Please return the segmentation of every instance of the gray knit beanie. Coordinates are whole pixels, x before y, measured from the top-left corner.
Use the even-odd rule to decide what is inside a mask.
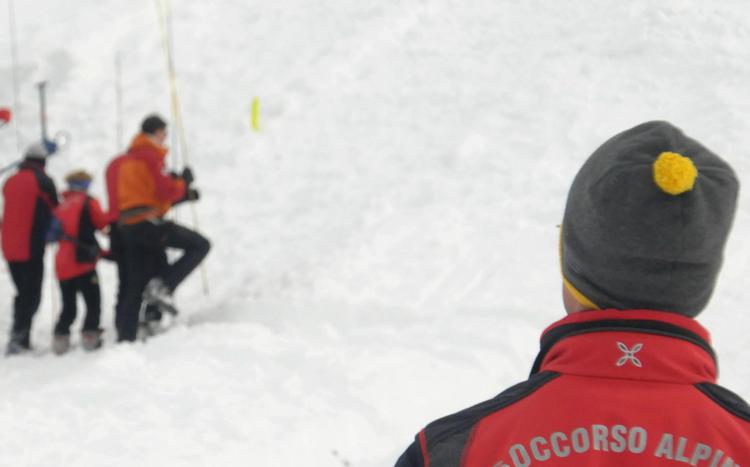
[[[577,174],[570,189],[564,216],[561,241],[562,269],[565,285],[580,302],[598,308],[663,310],[694,317],[706,306],[713,290],[722,261],[724,247],[735,213],[739,183],[731,167],[715,154],[667,122],[656,121],[642,124],[612,137],[593,153]]]

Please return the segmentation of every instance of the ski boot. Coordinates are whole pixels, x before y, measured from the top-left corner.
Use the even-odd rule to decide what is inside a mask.
[[[54,334],[52,342],[52,350],[54,354],[58,355],[62,355],[66,353],[70,350],[70,336],[62,334]]]
[[[26,353],[31,351],[29,335],[28,331],[22,331],[18,332],[11,332],[10,339],[6,347],[5,356],[11,356]]]
[[[144,290],[142,297],[143,301],[148,305],[154,305],[158,307],[160,311],[173,315],[177,315],[178,311],[174,304],[174,301],[171,290],[166,285],[161,278],[157,277],[149,281]]]
[[[85,351],[93,351],[98,349],[102,347],[103,341],[101,337],[103,330],[98,328],[97,330],[91,330],[83,331],[81,335],[81,342],[82,346]]]

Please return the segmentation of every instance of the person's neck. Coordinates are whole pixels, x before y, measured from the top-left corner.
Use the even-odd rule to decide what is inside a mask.
[[[164,148],[164,146],[163,142],[159,140],[160,139],[156,137],[156,135],[145,133],[146,137],[158,147],[163,148]]]
[[[43,159],[31,158],[25,158],[22,163],[22,164],[35,166],[40,168],[44,168],[46,163],[47,162]]]

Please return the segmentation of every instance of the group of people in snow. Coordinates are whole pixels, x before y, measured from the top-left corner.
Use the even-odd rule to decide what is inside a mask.
[[[676,463],[728,467],[750,464],[750,407],[737,395],[717,384],[717,362],[708,331],[694,319],[706,306],[715,287],[736,209],[739,182],[730,164],[668,122],[648,122],[613,136],[595,151],[579,170],[569,191],[560,234],[563,303],[568,316],[550,325],[541,336],[541,350],[527,379],[493,398],[426,425],[396,463],[396,467],[579,465],[671,465]],[[92,176],[81,169],[66,176],[67,189],[59,202],[54,183],[43,170],[50,146],[30,146],[17,172],[5,182],[2,248],[18,292],[14,302],[14,315],[7,355],[29,351],[31,322],[40,300],[45,246],[50,240],[59,242],[56,267],[63,297],[63,309],[54,331],[53,348],[61,354],[70,347],[70,327],[75,317],[75,295],[80,292],[88,305],[81,345],[90,350],[101,346],[99,295],[96,261],[103,256],[117,261],[119,276],[116,311],[117,341],[134,341],[140,330],[156,329],[163,312],[174,312],[173,291],[207,254],[211,245],[204,237],[163,217],[174,204],[198,199],[189,167],[178,174],[164,172],[166,124],[159,116],[148,116],[127,152],[111,161],[106,172],[109,206],[106,212],[87,192]],[[110,252],[98,247],[94,231],[108,228],[111,241]],[[170,265],[165,254],[166,247],[184,250],[180,259]]]
[[[581,167],[570,188],[561,228],[560,249],[564,305],[568,316],[549,326],[541,336],[541,349],[528,378],[491,399],[426,425],[396,463],[396,467],[563,466],[665,466],[679,463],[693,466],[732,467],[750,464],[750,408],[740,397],[717,384],[717,363],[708,332],[694,319],[709,302],[721,266],[724,248],[735,214],[739,183],[732,167],[707,148],[667,122],[648,122],[616,135],[599,147]]]
[[[166,219],[165,214],[177,203],[198,201],[200,192],[193,186],[194,175],[188,166],[179,174],[165,170],[167,122],[158,115],[149,115],[142,121],[141,128],[125,153],[114,158],[107,167],[105,176],[108,199],[107,210],[88,192],[93,176],[85,170],[74,170],[65,177],[66,188],[59,197],[54,181],[45,171],[46,158],[56,151],[55,143],[46,141],[29,146],[16,171],[3,185],[2,250],[17,292],[14,298],[12,324],[5,355],[15,355],[30,351],[32,322],[41,301],[45,251],[48,243],[58,242],[55,269],[62,297],[62,308],[53,332],[52,349],[57,354],[65,354],[71,347],[71,327],[77,315],[77,295],[81,294],[87,307],[79,342],[85,350],[97,350],[102,344],[100,281],[96,269],[98,260],[107,259],[116,262],[119,280],[115,310],[117,341],[135,341],[139,335],[150,335],[159,332],[163,313],[177,313],[172,297],[176,288],[202,261],[210,249],[210,242],[199,233]],[[96,236],[97,231],[108,233],[110,240],[110,249],[101,249]],[[167,247],[182,250],[181,257],[170,264],[166,252]]]

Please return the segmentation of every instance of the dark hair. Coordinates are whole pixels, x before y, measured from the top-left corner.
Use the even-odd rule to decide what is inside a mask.
[[[151,134],[155,134],[158,130],[162,130],[166,129],[167,124],[158,114],[153,114],[146,117],[143,121],[141,125],[141,129],[143,133]]]

